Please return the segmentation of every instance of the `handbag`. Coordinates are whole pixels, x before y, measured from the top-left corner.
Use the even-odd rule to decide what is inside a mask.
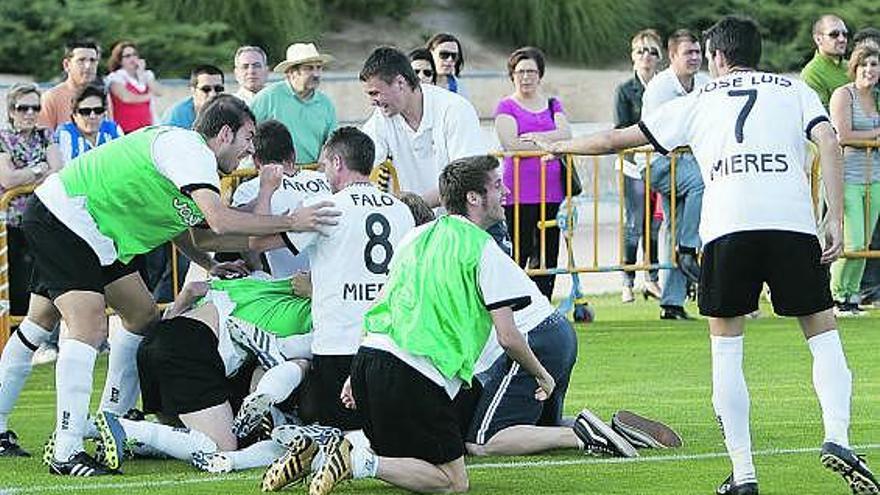
[[[583,193],[583,187],[581,181],[574,163],[572,163],[571,170],[571,196],[577,196]],[[559,160],[560,164],[560,173],[561,185],[563,194],[567,194],[568,170],[565,157]],[[555,126],[555,115],[554,108],[555,98],[548,98],[548,106],[551,116]]]

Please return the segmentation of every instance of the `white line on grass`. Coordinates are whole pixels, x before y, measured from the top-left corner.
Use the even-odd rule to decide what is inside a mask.
[[[148,480],[123,482],[49,485],[21,487],[0,487],[0,494],[24,494],[51,491],[87,491],[115,489],[144,489],[175,485],[209,483],[229,481],[254,481],[261,478],[253,473],[233,473],[228,475],[192,478],[159,480]],[[709,453],[685,455],[666,455],[629,458],[590,458],[526,461],[468,464],[467,470],[504,469],[531,467],[543,467],[629,463],[634,464],[702,460],[728,457],[726,452]],[[767,449],[753,452],[753,456],[767,457],[819,452],[819,448],[791,448],[789,449]],[[869,444],[852,447],[856,450],[871,450],[880,449],[880,444]]]

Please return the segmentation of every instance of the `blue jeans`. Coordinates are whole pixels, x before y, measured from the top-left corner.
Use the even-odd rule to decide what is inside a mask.
[[[672,236],[667,235],[668,249],[666,262],[670,262],[676,247],[699,248],[700,244],[699,233],[700,217],[704,187],[698,163],[691,153],[678,155],[676,162],[676,236],[677,246],[672,246],[671,241]],[[683,306],[687,293],[687,279],[679,269],[666,270],[661,282],[662,287],[661,306]],[[651,187],[662,194],[664,211],[668,222],[671,214],[671,200],[670,157],[660,156],[651,163]]]
[[[629,264],[636,264],[638,249],[641,240],[644,247],[644,252],[648,252],[647,239],[644,234],[645,220],[645,185],[644,180],[636,179],[628,176],[624,176],[625,217],[624,222],[624,263]],[[658,238],[660,222],[652,217],[650,227],[650,263],[656,264],[658,259]],[[623,272],[623,286],[632,288],[634,284],[635,272]],[[658,281],[658,270],[649,270],[646,275],[648,280]]]

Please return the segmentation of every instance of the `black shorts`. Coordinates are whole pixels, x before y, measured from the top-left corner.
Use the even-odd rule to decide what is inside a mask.
[[[417,458],[435,465],[444,464],[462,457],[465,452],[456,409],[445,390],[390,353],[362,346],[353,360],[351,378],[352,390],[358,408],[364,417],[364,433],[369,438],[372,449],[380,456],[399,458]]]
[[[758,300],[764,283],[768,284],[771,292],[774,311],[781,316],[806,316],[831,308],[834,303],[830,292],[829,267],[820,263],[821,249],[817,237],[809,234],[787,231],[759,230],[730,233],[712,241],[704,247],[698,299],[700,313],[705,316],[726,318],[745,315],[758,309]]]
[[[222,359],[217,349],[218,339],[211,329],[201,321],[181,316],[167,320],[163,320],[154,325],[138,349],[137,360],[144,409],[145,413],[161,413],[167,415],[175,415],[194,412],[222,404],[228,400],[231,392]]]
[[[137,256],[125,265],[118,260],[109,266],[101,266],[98,256],[88,244],[65,225],[47,209],[37,196],[33,195],[28,200],[22,223],[22,228],[34,259],[34,268],[30,284],[31,292],[54,299],[66,292],[76,290],[103,293],[104,287],[114,281],[132,273],[138,272],[143,260],[142,256]]]
[[[527,334],[528,344],[540,362],[554,378],[556,386],[551,396],[544,401],[537,401],[534,396],[537,385],[535,378],[506,355],[501,355],[489,369],[479,377],[483,385],[483,392],[477,405],[466,436],[468,442],[483,445],[501,430],[517,425],[560,426],[562,419],[563,405],[571,374],[577,355],[577,337],[570,323],[559,312],[555,312]]]
[[[363,419],[359,411],[347,409],[343,405],[340,398],[342,387],[350,375],[354,356],[350,355],[313,355],[311,362],[311,366],[302,387],[303,391],[300,399],[299,412],[301,419],[308,423],[316,422],[322,425],[335,427],[344,431],[355,430],[363,428]]]

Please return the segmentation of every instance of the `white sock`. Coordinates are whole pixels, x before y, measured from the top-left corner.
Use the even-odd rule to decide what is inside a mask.
[[[55,449],[54,456],[57,461],[67,461],[71,455],[84,450],[83,437],[86,430],[95,361],[98,353],[94,347],[74,339],[64,339],[59,342],[59,355],[56,364],[56,388],[57,392]]]
[[[352,476],[354,479],[367,478],[375,478],[378,470],[379,459],[370,449],[357,447],[351,450]]]
[[[112,412],[121,416],[135,406],[140,393],[137,366],[137,350],[144,337],[121,328],[111,333],[109,338],[110,354],[107,375],[101,401],[100,409]]]
[[[711,336],[713,380],[713,406],[722,428],[724,439],[733,467],[733,476],[736,483],[756,482],[756,474],[752,459],[749,425],[749,413],[750,401],[742,366],[743,356],[743,337],[725,337]]]
[[[265,440],[253,444],[244,449],[225,453],[232,461],[233,470],[241,470],[268,466],[276,459],[285,453],[286,449],[272,440]]]
[[[32,369],[31,361],[34,351],[50,338],[51,332],[44,329],[29,319],[25,318],[20,325],[17,331],[9,338],[0,356],[0,433],[8,430],[8,418]]]
[[[303,372],[299,365],[291,361],[286,361],[267,370],[256,386],[255,393],[263,393],[269,395],[272,399],[273,403],[278,403],[283,401],[288,398],[293,391],[301,382],[303,378]]]
[[[351,443],[353,448],[370,448],[370,443],[369,439],[365,435],[363,430],[351,430],[343,436]]]
[[[852,388],[852,377],[846,361],[837,329],[814,336],[807,341],[813,356],[813,363],[812,374],[814,388],[818,397],[822,411],[825,434],[824,441],[836,443],[844,447],[849,448],[848,430],[850,421],[850,411]]]
[[[168,456],[179,460],[190,461],[194,452],[214,452],[218,449],[214,441],[202,432],[186,428],[174,428],[170,426],[146,421],[135,421],[119,418],[119,421],[128,437]]]

